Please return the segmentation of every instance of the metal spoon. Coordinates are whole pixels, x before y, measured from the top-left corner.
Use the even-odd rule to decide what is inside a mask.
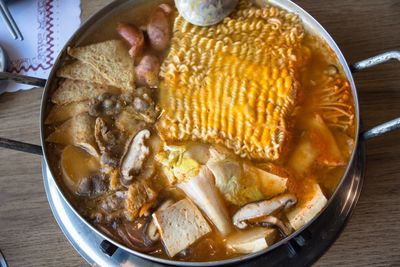
[[[208,26],[216,24],[221,21],[231,13],[235,8],[239,0],[175,0],[175,4],[179,12],[186,20],[195,25],[200,26]]]
[[[9,59],[7,54],[4,49],[0,46],[0,72],[4,72],[7,71],[9,64]]]
[[[9,67],[9,59],[4,49],[0,46],[0,73],[6,73]],[[6,89],[8,84],[8,81],[4,81],[0,80],[0,94],[4,92],[5,92]],[[2,267],[1,263],[0,266],[1,267]]]

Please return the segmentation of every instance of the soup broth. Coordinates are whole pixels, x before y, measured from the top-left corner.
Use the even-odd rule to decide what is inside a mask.
[[[292,35],[298,34],[299,41],[294,45],[293,36],[280,44],[288,51],[289,63],[285,63],[286,56],[279,55],[279,47],[270,45],[272,67],[260,61],[258,67],[267,69],[276,83],[269,83],[268,77],[250,77],[258,69],[239,56],[233,59],[224,55],[219,57],[230,61],[200,81],[194,76],[185,77],[186,67],[190,71],[215,67],[202,65],[203,61],[188,51],[186,59],[177,51],[186,45],[177,38],[180,28],[178,15],[171,3],[167,1],[170,6],[145,5],[140,9],[127,9],[110,19],[100,23],[80,45],[91,45],[109,40],[117,40],[126,46],[126,54],[136,72],[136,80],[131,91],[102,72],[96,62],[90,61],[92,54],[101,48],[71,51],[63,70],[59,72],[61,85],[52,95],[46,132],[50,166],[68,198],[79,213],[100,231],[129,248],[161,258],[183,261],[213,261],[232,258],[264,249],[298,229],[319,213],[330,198],[344,173],[354,148],[355,120],[351,87],[334,53],[322,39],[305,29],[292,30]],[[236,44],[252,49],[253,42],[262,46],[284,39],[285,33],[303,24],[295,15],[276,7],[254,7],[242,0],[231,18],[237,23],[250,23],[240,35],[229,35],[229,27],[214,32],[189,26],[182,27],[193,40],[210,40],[209,45],[217,45],[219,39],[223,54]],[[244,94],[254,94],[257,102],[251,107],[252,96],[244,96],[250,104],[236,110],[230,121],[243,116],[245,123],[230,134],[223,131],[224,119],[224,101],[234,101],[234,81],[245,81],[238,90]],[[208,85],[211,75],[226,72],[233,60],[239,60],[237,77],[229,76],[233,83],[225,86],[219,95],[210,89],[209,96],[202,102],[202,90],[194,86],[197,82]],[[270,144],[256,138],[246,138],[246,132],[257,132],[256,123],[262,120],[261,112],[272,116],[273,112],[281,114],[262,124],[262,129],[272,127],[281,133],[282,139],[271,137],[274,153],[265,152]],[[168,35],[168,47],[160,49],[151,36],[151,23],[164,23],[167,17]],[[184,244],[169,233],[168,219],[175,223],[179,233],[192,225],[201,225],[200,229],[187,233],[188,244]],[[138,32],[144,33],[144,50],[131,59],[137,40],[131,36]],[[202,128],[201,108],[214,116],[215,125]],[[257,23],[264,25],[269,36],[253,36],[252,28]],[[78,78],[64,68],[69,64],[84,64]],[[193,221],[180,220],[179,206],[185,205],[185,214],[193,214]],[[89,68],[102,80],[82,81]],[[254,210],[255,205],[271,212],[245,217]],[[268,84],[270,93],[263,96],[257,89],[251,92],[252,84],[261,89]],[[161,65],[161,72],[156,71],[156,83],[151,68],[153,63]],[[146,59],[144,81],[137,71]],[[122,63],[117,61],[113,75],[123,75],[119,69]],[[178,87],[187,79],[188,84],[183,95]],[[175,110],[167,103],[181,97],[183,105],[178,99]],[[90,94],[83,93],[77,94],[73,86],[81,90],[92,90]],[[204,138],[195,131],[213,131]],[[116,55],[120,43],[110,43]],[[71,101],[62,90],[74,93]],[[249,147],[265,146],[256,153]],[[239,143],[242,134],[245,145],[231,146]],[[266,103],[265,110],[259,110],[262,100]],[[189,127],[195,127],[189,134],[183,134]],[[287,94],[290,86],[298,88]],[[251,123],[251,113],[258,119]],[[175,76],[180,78],[171,88]],[[197,63],[184,65],[185,60]],[[217,77],[216,88],[222,81]],[[177,215],[171,219],[168,213]]]

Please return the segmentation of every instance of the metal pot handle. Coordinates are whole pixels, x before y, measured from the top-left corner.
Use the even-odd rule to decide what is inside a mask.
[[[355,63],[350,66],[351,72],[356,72],[365,69],[387,62],[391,60],[398,60],[400,63],[400,51],[389,51],[361,61]],[[364,140],[367,140],[384,134],[400,128],[400,117],[389,121],[382,124],[376,126],[361,133],[360,137]]]
[[[0,147],[6,148],[10,149],[29,153],[39,155],[43,154],[41,146],[27,143],[21,142],[0,137]],[[11,73],[5,72],[0,72],[0,80],[10,80],[19,83],[31,85],[39,87],[44,87],[47,81],[48,80],[28,76]]]

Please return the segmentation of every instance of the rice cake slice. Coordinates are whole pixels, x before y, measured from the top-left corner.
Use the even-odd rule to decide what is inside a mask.
[[[169,256],[173,257],[178,253],[192,244],[197,240],[211,231],[211,229],[209,225],[198,208],[193,203],[187,199],[183,199],[163,210],[158,211],[152,215],[156,226],[157,227],[166,250]]]
[[[135,74],[133,61],[129,55],[128,49],[125,45],[123,41],[117,40],[111,40],[103,42],[76,48],[68,48],[68,54],[73,57],[85,63],[90,65],[98,72],[102,74],[104,78],[110,82],[113,86],[121,88],[127,92],[132,92],[135,87]]]
[[[116,94],[120,93],[120,89],[116,88],[117,87],[108,86],[92,83],[76,80],[66,79],[56,90],[53,94],[51,99],[53,103],[60,105],[67,104],[73,102],[77,102],[89,100],[97,97],[102,94],[107,92]]]
[[[94,132],[95,119],[87,114],[88,113],[83,113],[72,118],[65,122],[54,130],[46,139],[47,143],[48,142],[56,143],[64,145],[72,145],[80,147],[86,150],[87,152],[96,157],[99,157],[97,146],[95,141]]]
[[[89,82],[91,82],[103,85],[107,85],[112,86],[113,84],[103,77],[101,73],[100,73],[90,65],[82,62],[78,60],[75,61],[71,63],[67,64],[66,64],[60,68],[57,72],[57,76],[59,77],[66,78],[74,80],[79,80]]]
[[[266,248],[273,244],[276,240],[278,236],[277,230],[276,229],[261,227],[255,227],[242,231],[236,232],[228,237],[226,241],[227,248],[236,253],[241,253],[245,254],[254,253],[261,250]]]
[[[82,113],[90,111],[89,110],[90,104],[90,101],[84,101],[80,102],[73,102],[68,104],[62,105],[55,105],[51,110],[45,121],[45,124],[51,124],[65,121],[69,119]]]

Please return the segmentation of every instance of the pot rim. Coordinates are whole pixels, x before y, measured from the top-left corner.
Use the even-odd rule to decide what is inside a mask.
[[[349,170],[353,163],[357,147],[359,142],[360,120],[358,96],[353,77],[348,64],[339,48],[333,39],[320,23],[307,12],[299,6],[289,0],[269,0],[268,2],[291,12],[295,13],[301,18],[307,29],[314,33],[327,43],[335,54],[351,86],[355,111],[355,121],[356,125],[355,130],[355,145],[345,171],[333,194],[332,194],[324,208],[306,224],[295,232],[267,248],[257,252],[229,259],[217,261],[197,262],[179,261],[160,258],[136,251],[118,243],[98,230],[83,217],[75,208],[64,194],[59,182],[50,166],[48,162],[48,152],[45,140],[45,123],[46,109],[48,102],[49,92],[56,77],[56,72],[66,54],[66,49],[84,36],[86,32],[90,30],[93,25],[106,17],[108,13],[114,11],[124,5],[129,4],[133,6],[137,6],[145,3],[145,0],[117,0],[104,7],[93,15],[85,22],[80,26],[64,46],[57,57],[48,78],[42,95],[40,115],[40,136],[44,159],[45,163],[49,168],[51,176],[55,183],[58,191],[64,200],[75,214],[91,229],[103,238],[117,247],[142,258],[163,264],[181,266],[211,266],[233,264],[247,261],[262,255],[283,245],[287,244],[290,240],[299,235],[324,213],[327,208],[332,202],[341,188],[344,181],[348,176]]]

